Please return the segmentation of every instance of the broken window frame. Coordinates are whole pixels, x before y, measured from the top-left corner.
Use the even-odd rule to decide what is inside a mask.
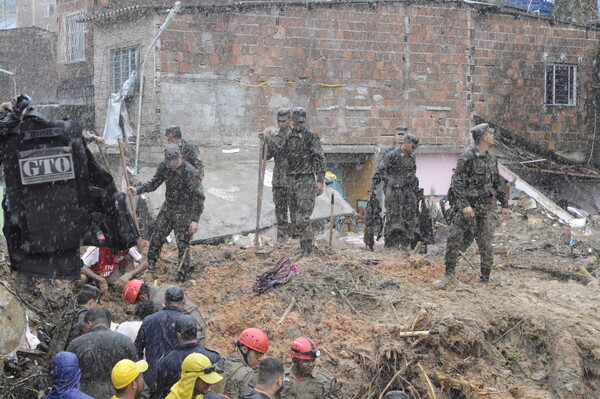
[[[577,106],[577,65],[573,64],[555,63],[551,63],[545,65],[545,105],[554,106]]]
[[[61,35],[61,61],[64,63],[71,63],[85,61],[85,23],[79,21],[84,18],[84,14],[80,11],[64,14],[62,18]]]
[[[129,78],[132,72],[136,71],[140,63],[141,45],[133,45],[129,46],[116,48],[110,50],[111,87],[112,93],[118,93],[120,92],[124,82]],[[136,90],[139,89],[139,82],[135,82],[135,86]]]

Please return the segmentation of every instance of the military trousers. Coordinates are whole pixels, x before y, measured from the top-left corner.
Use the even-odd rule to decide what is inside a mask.
[[[401,246],[404,250],[415,244],[414,241],[418,210],[416,196],[413,191],[407,190],[388,188],[385,194],[385,200],[386,212],[384,230],[384,239],[385,247],[397,249]]]
[[[188,213],[185,209],[165,203],[161,208],[157,217],[151,238],[148,251],[148,260],[151,264],[156,262],[160,255],[164,241],[167,236],[171,231],[175,232],[176,241],[178,249],[178,265],[182,263],[182,270],[189,270],[190,256],[189,251],[186,252],[190,245],[191,235],[189,232],[189,226],[191,222]],[[185,253],[185,261],[181,263]]]
[[[497,223],[497,219],[494,208],[484,208],[482,209],[474,208],[475,216],[473,219],[467,221],[461,209],[456,213],[452,221],[449,231],[446,248],[445,259],[445,271],[446,275],[450,276],[454,274],[456,265],[461,252],[466,251],[470,244],[475,240],[479,247],[481,263],[481,279],[486,281],[489,279],[493,263],[492,243],[494,232]]]
[[[277,225],[277,240],[281,241],[286,239],[290,233],[288,229],[288,211],[289,207],[288,192],[287,186],[273,186],[272,190],[273,200],[275,208],[276,221]]]
[[[289,205],[291,214],[292,228],[299,237],[301,241],[313,241],[313,232],[310,220],[315,204],[315,179],[314,174],[290,175],[288,181],[288,185]]]

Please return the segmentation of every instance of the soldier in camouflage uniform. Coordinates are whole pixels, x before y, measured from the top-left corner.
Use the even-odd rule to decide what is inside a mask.
[[[181,154],[184,160],[192,165],[200,174],[200,178],[204,179],[204,169],[203,164],[199,150],[197,146],[183,139],[180,128],[179,126],[171,126],[166,129],[165,137],[166,137],[168,143],[175,144],[179,146]]]
[[[153,269],[160,254],[165,237],[173,230],[175,231],[179,255],[178,264],[183,264],[178,273],[177,280],[181,282],[186,280],[189,269],[190,258],[188,249],[191,237],[198,230],[198,221],[203,210],[204,202],[204,195],[200,173],[190,164],[183,160],[179,147],[175,144],[168,144],[165,148],[165,161],[160,163],[153,178],[140,186],[127,188],[127,192],[130,196],[155,191],[164,181],[166,185],[165,200],[158,214],[148,249],[148,258],[149,270]]]
[[[287,160],[286,143],[288,135],[291,129],[290,108],[282,108],[277,111],[277,121],[279,130],[273,134],[268,131],[263,132],[259,136],[266,139],[267,155],[267,160],[273,158],[275,162],[273,170],[272,187],[272,192],[277,224],[277,242],[284,242],[290,234],[288,230],[288,191],[286,179]]]
[[[230,399],[238,399],[245,393],[254,389],[257,382],[257,375],[256,371],[259,367],[260,359],[267,353],[268,349],[269,340],[267,336],[262,330],[255,328],[248,328],[241,333],[235,343],[238,350],[223,358],[216,365],[216,370],[224,379],[212,387],[213,391],[226,395]]]
[[[445,261],[445,277],[432,283],[435,288],[444,288],[455,282],[455,267],[465,243],[471,241],[470,237],[474,238],[479,246],[481,261],[481,283],[488,283],[493,263],[492,242],[496,221],[495,209],[497,200],[501,203],[503,218],[508,218],[509,212],[507,198],[504,189],[505,184],[498,170],[497,160],[489,151],[494,142],[494,129],[490,128],[488,124],[481,124],[472,128],[471,132],[475,145],[471,147],[460,156],[452,178],[453,194],[459,210],[453,218],[448,234]]]
[[[313,244],[313,231],[309,220],[315,205],[315,197],[323,193],[324,172],[324,154],[322,150],[319,136],[305,126],[306,112],[302,107],[297,107],[292,110],[293,128],[288,137],[286,148],[288,167],[288,189],[290,205],[291,220],[296,225],[292,227],[300,237],[300,244],[303,257],[312,254]]]
[[[292,357],[293,366],[285,371],[283,388],[280,395],[280,399],[319,399],[326,396],[331,385],[330,379],[322,373],[314,370],[316,358],[320,356],[320,352],[313,340],[309,338],[299,337],[294,340],[290,346],[290,353]]]
[[[411,134],[405,134],[402,146],[393,150],[386,155],[379,165],[373,180],[373,192],[379,178],[384,183],[385,201],[386,212],[385,217],[384,235],[386,248],[397,249],[400,245],[403,249],[407,249],[413,244],[418,212],[418,202],[422,196],[422,192],[419,188],[419,181],[416,175],[416,165],[413,153],[418,146],[419,141],[417,137]]]

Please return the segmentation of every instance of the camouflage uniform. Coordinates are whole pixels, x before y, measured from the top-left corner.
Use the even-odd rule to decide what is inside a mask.
[[[267,138],[267,159],[274,158],[275,163],[273,171],[272,187],[273,201],[275,206],[275,210],[277,225],[277,236],[278,242],[289,235],[288,226],[288,208],[289,204],[288,197],[288,191],[286,179],[287,157],[287,153],[285,150],[286,142],[288,134],[280,130]]]
[[[204,177],[204,168],[199,149],[197,146],[187,141],[182,139],[179,145],[181,154],[184,160],[192,165],[200,174],[201,181]]]
[[[396,248],[400,245],[407,249],[413,242],[418,211],[418,200],[420,196],[419,181],[416,175],[416,165],[414,155],[404,152],[401,148],[397,148],[387,154],[379,165],[373,184],[377,184],[377,174],[384,184],[386,214],[384,227],[385,247],[390,248]]]
[[[383,227],[383,221],[381,217],[381,213],[382,211],[379,200],[376,197],[374,191],[371,198],[368,202],[365,211],[365,230],[363,240],[367,247],[372,251],[374,246],[376,235],[378,238],[380,234]]]
[[[453,276],[460,252],[465,250],[475,238],[479,247],[481,260],[481,280],[488,282],[493,264],[492,242],[496,221],[496,199],[500,202],[503,208],[507,208],[508,204],[504,187],[504,181],[499,174],[496,158],[488,152],[483,156],[476,147],[472,146],[459,157],[452,179],[453,192],[458,210],[455,215],[450,226],[446,249],[445,262],[447,276]],[[472,220],[467,220],[461,210],[469,206],[473,208],[475,216]]]
[[[322,373],[313,370],[311,374],[299,381],[293,374],[291,367],[285,371],[283,388],[280,395],[280,399],[319,399],[326,393],[330,385],[330,379]]]
[[[306,127],[300,131],[293,130],[288,136],[286,148],[288,167],[288,192],[290,204],[291,219],[294,224],[293,228],[300,237],[302,247],[308,246],[312,249],[313,231],[309,220],[315,205],[315,181],[322,184],[324,180],[324,154],[321,147],[320,137]]]
[[[204,195],[200,174],[190,163],[184,162],[176,171],[171,171],[163,160],[159,165],[153,178],[140,186],[136,187],[137,194],[155,191],[162,183],[166,182],[165,200],[158,214],[148,249],[148,261],[150,265],[154,265],[160,254],[165,237],[174,229],[175,232],[179,254],[178,265],[189,246],[191,235],[189,231],[190,222],[198,222],[203,209]],[[181,270],[185,271],[189,269],[190,256],[188,251]]]
[[[216,371],[223,377],[222,381],[212,386],[211,389],[216,392],[226,395],[231,399],[238,399],[245,393],[252,390],[256,386],[257,376],[253,369],[249,367],[237,351],[220,360],[216,365]]]

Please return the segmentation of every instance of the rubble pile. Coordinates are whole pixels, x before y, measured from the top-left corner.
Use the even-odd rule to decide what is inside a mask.
[[[489,286],[480,284],[476,246],[470,248],[457,267],[458,285],[448,291],[434,291],[430,283],[442,275],[446,225],[436,222],[436,244],[428,246],[428,255],[385,251],[378,247],[374,253],[355,245],[333,251],[321,244],[317,254],[309,258],[297,259],[298,243],[293,242],[255,253],[254,249],[232,244],[192,247],[192,279],[180,285],[201,309],[209,327],[208,347],[224,354],[234,350],[235,337],[246,327],[259,327],[269,334],[271,341],[268,356],[280,358],[290,365],[289,344],[296,336],[308,336],[316,341],[323,353],[316,366],[342,384],[340,398],[380,398],[385,391],[393,389],[405,390],[412,398],[544,398],[551,397],[574,398],[595,397],[600,390],[600,319],[597,315],[599,261],[594,248],[587,244],[570,244],[569,228],[550,213],[540,208],[526,207],[527,198],[520,200],[510,220],[497,229],[495,241],[495,266]],[[32,331],[49,331],[67,302],[65,298],[70,283],[44,280],[26,280],[10,275],[5,264],[1,278],[18,293],[35,317],[29,317]],[[17,352],[17,358],[4,365],[4,386],[9,398],[37,397],[49,380],[41,375],[50,371],[42,349]],[[250,291],[256,276],[269,269],[283,256],[288,256],[301,267],[299,276],[260,295]],[[173,284],[176,274],[176,248],[165,248],[156,270],[142,277],[148,284]],[[130,320],[134,307],[122,301],[118,292],[111,291],[101,302],[114,313],[115,323]],[[590,219],[587,226],[591,229],[600,228]]]

